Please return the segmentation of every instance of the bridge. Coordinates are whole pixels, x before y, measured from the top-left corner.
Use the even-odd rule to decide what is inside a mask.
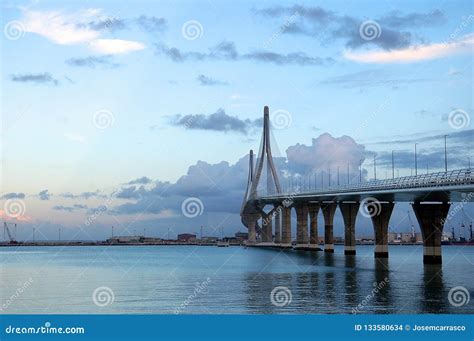
[[[240,214],[242,222],[248,229],[248,245],[298,249],[303,250],[319,250],[317,214],[321,211],[324,218],[324,252],[334,252],[333,220],[337,207],[341,212],[344,224],[344,254],[349,255],[356,255],[356,243],[355,232],[357,216],[361,209],[369,215],[373,225],[375,245],[374,256],[382,258],[388,258],[388,226],[396,202],[409,202],[413,210],[421,230],[424,248],[423,263],[428,264],[438,264],[442,263],[441,244],[442,231],[452,202],[474,202],[474,176],[470,169],[460,169],[434,173],[381,180],[375,180],[335,186],[317,187],[316,182],[307,181],[299,184],[289,183],[282,188],[274,162],[271,148],[269,108],[264,106],[264,114],[262,143],[254,166],[254,153],[250,149],[249,168],[247,186]],[[293,247],[291,231],[291,209],[296,211],[296,243]]]

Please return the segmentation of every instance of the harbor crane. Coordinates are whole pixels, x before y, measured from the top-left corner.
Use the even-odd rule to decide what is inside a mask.
[[[5,231],[8,236],[10,245],[11,244],[17,244],[17,242],[12,235],[8,226],[7,222],[4,222],[4,240],[5,238]],[[15,230],[16,228],[16,222],[15,224]]]

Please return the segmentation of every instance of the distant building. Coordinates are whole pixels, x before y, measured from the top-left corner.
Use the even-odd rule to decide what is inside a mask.
[[[237,232],[236,232],[234,236],[235,236],[235,238],[242,240],[247,240],[248,238],[248,233],[244,232],[239,232],[241,231]]]
[[[109,243],[115,244],[120,243],[139,243],[141,238],[143,237],[139,236],[117,236],[107,239],[108,244]]]
[[[140,237],[140,242],[145,243],[160,243],[162,242],[161,238],[147,237]]]
[[[451,241],[453,239],[453,235],[452,232],[443,232],[442,235],[442,239],[440,240],[445,241]]]
[[[184,233],[182,234],[178,234],[177,239],[180,242],[192,242],[196,241],[196,236],[197,235],[188,233]]]
[[[216,243],[218,241],[218,237],[209,236],[205,236],[201,238],[201,241],[207,243]]]

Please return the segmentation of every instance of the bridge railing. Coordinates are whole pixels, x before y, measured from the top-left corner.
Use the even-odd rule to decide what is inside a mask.
[[[446,172],[440,172],[411,176],[406,176],[392,179],[374,180],[352,184],[346,184],[335,186],[329,186],[317,189],[310,189],[299,186],[284,189],[286,193],[297,194],[311,193],[312,194],[326,194],[346,192],[358,192],[384,190],[393,190],[411,188],[439,187],[474,184],[474,174],[473,169],[459,169]],[[281,197],[283,194],[272,194],[270,195],[265,195],[262,197]]]

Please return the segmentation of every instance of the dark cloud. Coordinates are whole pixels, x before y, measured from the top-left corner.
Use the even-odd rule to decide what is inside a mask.
[[[213,86],[228,85],[228,83],[224,81],[218,80],[201,74],[195,79],[203,86]]]
[[[381,141],[370,143],[372,145],[410,144],[419,143],[427,143],[436,142],[440,143],[444,141],[444,134],[434,134],[436,135],[420,136],[416,135],[412,137],[411,136],[394,139],[386,139],[385,141]],[[448,133],[448,141],[457,145],[471,146],[474,140],[474,129],[468,129],[464,130],[457,131]]]
[[[145,176],[129,181],[127,184],[131,185],[140,184],[148,184],[152,182],[153,181],[149,178]]]
[[[153,182],[153,186],[146,188],[142,186],[124,186],[116,197],[129,201],[109,209],[109,214],[144,214],[159,215],[160,219],[171,217],[178,218],[183,217],[181,206],[184,200],[191,197],[197,197],[202,203],[204,216],[209,213],[238,214],[247,182],[249,156],[247,154],[234,164],[223,161],[215,164],[200,161],[189,167],[188,171],[174,183]],[[359,182],[359,164],[369,157],[369,162],[362,171],[364,181],[372,169],[371,163],[373,152],[366,150],[365,146],[356,142],[350,136],[334,137],[326,133],[312,140],[310,145],[298,144],[288,147],[285,157],[273,157],[282,187],[295,186],[302,184],[320,187],[322,182],[327,187],[330,172],[333,186],[337,183],[337,170],[339,169],[341,183],[346,183],[348,176],[351,182]],[[419,149],[418,162],[420,175],[425,170],[428,163],[430,172],[443,166],[442,150],[426,148]],[[406,148],[396,152],[395,157],[396,168],[405,170],[413,167],[413,151]],[[454,149],[447,154],[450,167],[465,167],[467,163],[465,150]],[[378,172],[383,172],[390,168],[391,153],[378,153],[377,158]],[[264,194],[266,184],[263,180],[257,191]],[[465,159],[463,164],[457,164],[461,157]],[[454,140],[460,136],[453,136]],[[266,174],[265,167],[262,174]]]
[[[180,177],[176,183],[172,184],[157,183],[154,187],[147,189],[143,187],[127,186],[121,189],[119,197],[132,200],[113,209],[113,214],[135,214],[139,213],[160,214],[169,210],[181,216],[181,204],[186,198],[196,197],[203,202],[204,212],[218,212],[234,214],[238,213],[244,193],[247,180],[249,155],[246,155],[233,165],[223,161],[215,164],[199,161],[194,165],[190,166],[186,175]],[[317,174],[318,185],[322,174],[326,183],[329,166],[335,175],[337,167],[341,167],[341,177],[347,178],[346,172],[348,162],[351,169],[350,178],[359,177],[358,168],[360,160],[364,158],[365,152],[364,146],[358,144],[351,138],[347,136],[335,138],[328,134],[324,134],[313,140],[310,146],[299,144],[287,148],[287,157],[278,157],[274,159],[282,186],[286,186],[292,179],[296,181],[304,179],[313,181]],[[266,174],[265,168],[262,174]]]
[[[61,197],[71,199],[79,199],[77,198],[88,199],[94,197],[104,199],[102,198],[107,198],[107,196],[101,193],[99,192],[101,191],[97,191],[93,192],[83,192],[79,194],[75,194],[69,193],[70,192],[60,194]]]
[[[177,115],[171,119],[171,124],[184,127],[187,129],[200,130],[205,130],[229,132],[238,132],[246,135],[251,129],[259,125],[260,120],[241,119],[235,116],[231,116],[225,113],[224,109],[220,108],[214,113],[209,115],[199,114]]]
[[[165,18],[161,18],[153,16],[140,15],[139,17],[131,19],[126,19],[114,17],[108,18],[102,18],[98,20],[92,21],[86,24],[81,24],[77,26],[79,26],[98,31],[102,31],[106,30],[115,31],[127,29],[133,25],[135,25],[148,32],[153,33],[162,32],[166,30],[167,26],[167,22]]]
[[[50,73],[46,72],[44,73],[35,73],[37,74],[30,73],[22,74],[10,75],[11,80],[15,82],[31,83],[40,84],[51,84],[55,86],[59,85],[59,81],[53,77]]]
[[[98,31],[107,30],[113,31],[125,29],[127,28],[126,20],[125,19],[115,18],[105,18],[98,20],[89,22],[87,25],[88,28],[94,30]]]
[[[441,10],[436,9],[428,13],[411,13],[404,15],[399,11],[393,11],[388,14],[383,16],[379,19],[381,23],[390,27],[395,28],[424,27],[440,25],[446,23],[446,18]]]
[[[148,17],[144,15],[142,15],[136,19],[137,24],[144,30],[151,33],[161,32],[165,31],[167,27],[167,23],[166,19],[162,18],[154,17],[155,16]]]
[[[50,194],[48,190],[49,189],[45,189],[45,190],[39,192],[38,195],[41,201],[42,200],[49,200],[50,198]]]
[[[175,62],[196,61],[214,60],[235,61],[249,60],[267,63],[272,63],[278,65],[320,65],[332,63],[334,60],[331,58],[325,58],[309,56],[302,52],[298,52],[286,54],[282,54],[266,51],[255,51],[244,54],[238,54],[234,42],[224,41],[207,51],[209,52],[184,52],[174,47],[169,47],[162,44],[155,44],[156,52],[160,55],[166,56]]]
[[[444,13],[439,10],[434,10],[428,13],[420,13],[416,12],[403,14],[398,11],[393,11],[380,17],[372,19],[380,27],[375,30],[377,30],[377,38],[373,39],[363,39],[360,33],[360,29],[363,24],[367,22],[367,18],[358,18],[348,15],[341,15],[320,7],[295,5],[290,7],[276,6],[255,10],[255,14],[270,18],[280,18],[284,16],[291,16],[292,22],[284,28],[283,33],[289,34],[309,36],[315,38],[320,39],[322,43],[329,43],[337,39],[343,40],[346,47],[355,49],[367,45],[375,45],[386,50],[395,49],[405,47],[413,43],[415,39],[416,35],[406,29],[433,26],[442,24],[446,21]]]
[[[96,66],[100,66],[110,68],[115,68],[121,65],[120,64],[113,62],[113,56],[109,55],[102,56],[91,56],[80,58],[71,58],[65,61],[71,66],[80,67],[86,67],[95,68]]]
[[[20,193],[10,192],[5,194],[0,197],[2,199],[23,199],[25,198],[25,194],[24,193]]]
[[[270,52],[261,51],[259,52],[253,52],[242,56],[242,59],[246,59],[255,61],[273,63],[277,65],[285,65],[292,64],[304,66],[311,65],[318,65],[329,64],[333,62],[333,58],[327,58],[313,57],[309,56],[302,52],[293,53],[285,54],[281,54]]]
[[[428,78],[398,78],[386,73],[385,71],[378,69],[371,69],[373,70],[368,70],[332,77],[322,81],[318,84],[327,85],[336,85],[345,88],[358,88],[362,87],[385,86],[393,86],[405,84],[428,82],[436,81],[436,79]]]
[[[73,211],[87,209],[87,205],[75,204],[71,206],[65,206],[61,205],[53,206],[53,209],[56,210],[60,211],[73,212]]]

